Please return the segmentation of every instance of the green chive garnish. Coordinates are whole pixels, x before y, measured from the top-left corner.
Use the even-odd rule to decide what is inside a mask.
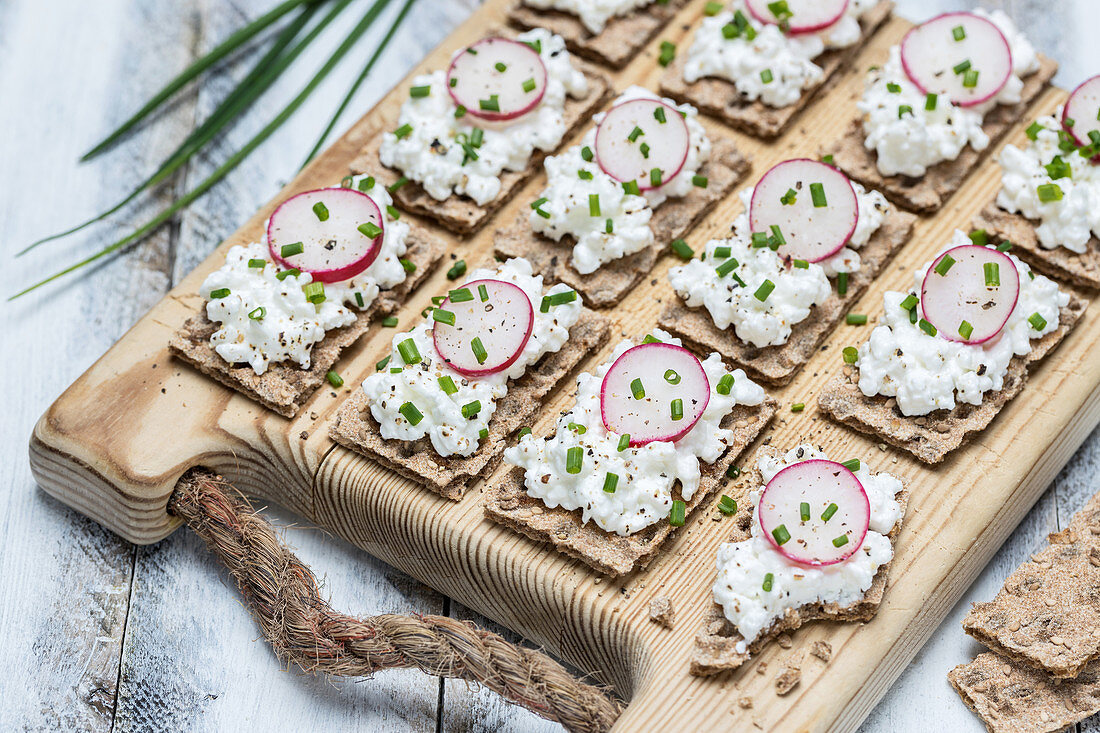
[[[360,232],[370,239],[375,239],[382,234],[382,229],[377,225],[372,222],[367,222],[356,227]]]
[[[669,525],[675,527],[679,527],[684,525],[686,518],[686,505],[684,501],[680,500],[673,500],[669,516]]]
[[[581,154],[582,158],[587,162],[591,162],[594,158],[594,154],[590,147],[584,146],[581,150]]]
[[[936,336],[937,332],[938,332],[935,326],[926,320],[922,318],[918,320],[918,327],[929,336]]]
[[[693,175],[692,181],[694,186],[701,188],[707,188],[709,183],[709,179],[705,176],[696,174],[697,175]]]
[[[969,59],[967,59],[954,66],[953,70],[955,74],[963,74],[971,69],[971,63]]]
[[[822,514],[821,519],[826,522],[827,522],[835,515],[838,510],[838,505],[834,503],[830,503]]]
[[[671,249],[677,256],[686,261],[693,259],[694,254],[693,250],[689,247],[683,239],[676,239],[671,242],[670,247]]]
[[[394,193],[406,185],[410,180],[406,177],[402,176],[395,181],[386,188],[387,192]]]
[[[798,259],[794,259],[791,261],[793,267],[797,269],[808,269],[810,263],[806,260]]]
[[[595,217],[601,216],[601,210],[599,198],[599,194],[590,194],[588,198],[589,200],[589,212],[590,216]]]
[[[1045,129],[1037,120],[1031,124],[1026,130],[1025,133],[1030,140],[1036,141],[1039,132]]]
[[[936,110],[937,106],[938,98],[937,94],[933,93],[929,93],[926,95],[925,110],[928,111],[932,111]]]
[[[570,290],[552,294],[543,297],[540,308],[540,312],[547,313],[550,307],[564,304],[576,301],[578,297],[576,291]]]
[[[633,396],[636,400],[642,400],[645,396],[645,391],[642,382],[640,378],[635,378],[630,384],[630,388]]]
[[[903,310],[912,310],[918,305],[919,299],[914,294],[910,293],[901,301],[900,306]]]
[[[487,99],[482,99],[478,102],[480,110],[485,111],[500,112],[499,96],[494,94]]]
[[[800,517],[802,521],[808,521],[810,518],[810,504],[807,502],[800,502]]]
[[[502,62],[496,62],[494,66],[497,71],[502,73],[507,70],[507,65]]]
[[[658,63],[663,67],[667,67],[675,57],[676,51],[676,45],[667,41],[662,41],[660,45],[660,53],[658,59]]]
[[[996,287],[1000,286],[999,268],[999,264],[994,262],[990,262],[983,265],[985,283],[987,287]]]
[[[786,205],[792,205],[796,202],[797,198],[797,192],[793,189],[788,189],[788,191],[782,196],[780,200],[781,204]]]
[[[754,294],[754,297],[761,302],[765,302],[776,286],[771,280],[766,279],[759,287]]]
[[[941,260],[937,264],[934,268],[934,271],[941,276],[945,276],[956,262],[949,254],[945,254]]]
[[[617,448],[618,452],[624,451],[629,448],[630,442],[630,434],[622,434],[618,442]]]
[[[836,547],[841,547],[847,544],[849,539],[846,533],[832,540],[832,544]]]
[[[661,124],[665,124],[667,120],[664,106],[657,106],[654,110],[653,114],[655,119]]]
[[[459,390],[452,377],[448,376],[443,376],[438,378],[437,382],[445,394],[452,395]]]
[[[633,195],[637,196],[641,194],[639,185],[636,180],[630,180],[622,183],[621,185],[625,193],[629,195]]]
[[[717,275],[721,278],[727,276],[739,267],[739,262],[734,258],[730,258],[717,267],[716,270]]]
[[[805,407],[805,403],[794,403],[791,407],[791,412],[797,413],[804,411]]]
[[[773,583],[774,577],[773,573],[766,573],[762,585],[762,589],[766,592],[771,592],[773,587]]]
[[[820,208],[827,206],[827,202],[823,184],[816,182],[810,184],[810,190],[813,207]]]
[[[734,384],[734,376],[728,373],[721,377],[716,387],[716,392],[721,395],[729,395]]]
[[[303,286],[302,289],[307,301],[316,304],[323,302],[326,298],[323,282],[312,282]]]
[[[457,303],[468,302],[474,300],[474,296],[471,290],[467,288],[462,288],[449,291],[448,296],[451,303]]]
[[[418,425],[423,420],[423,415],[412,402],[406,402],[399,407],[399,411],[412,426]]]
[[[854,472],[860,469],[861,464],[859,459],[850,459],[839,464],[846,468],[850,471]]]
[[[252,320],[262,320],[266,314],[266,310],[263,306],[259,306],[248,313],[248,317]]]
[[[760,72],[760,77],[763,83],[767,84],[771,83],[774,79],[773,72],[769,69],[765,69]]]
[[[410,97],[415,98],[421,98],[429,96],[431,89],[431,85],[424,85],[422,86],[415,86],[410,88]],[[452,78],[452,86],[454,85],[453,82],[458,81]]]
[[[858,351],[855,347],[849,346],[842,349],[842,356],[845,364],[855,364],[858,359]]]
[[[898,110],[898,118],[900,119],[906,114],[913,115],[913,108],[909,105],[899,105]]]
[[[963,85],[966,88],[975,88],[977,85],[979,77],[979,71],[971,69],[964,74]]]
[[[846,295],[848,288],[850,274],[846,272],[841,272],[837,274],[837,291],[840,296]]]
[[[478,284],[478,296],[481,302],[487,302],[489,298],[486,284]]]
[[[399,323],[399,318],[394,316],[390,316],[382,319],[382,327],[396,327]]]
[[[614,223],[612,219],[608,218],[605,222],[605,233],[610,234],[614,233]]]
[[[725,472],[726,477],[731,479],[735,479],[739,477],[741,473],[741,468],[735,465],[731,465]]]
[[[455,313],[437,308],[433,310],[432,315],[433,321],[442,323],[446,325],[455,325],[456,319]]]
[[[775,528],[772,532],[773,537],[778,545],[781,546],[790,540],[791,536],[785,526],[781,524]]]
[[[248,260],[248,268],[262,268],[266,267],[267,261],[263,259],[258,259],[254,258]]]
[[[326,375],[327,380],[333,388],[341,388],[344,384],[344,380],[335,370],[329,370]]]
[[[465,274],[467,270],[467,266],[465,260],[457,260],[447,272],[447,278],[452,281],[457,279]]]
[[[412,338],[407,338],[398,344],[398,350],[403,362],[407,365],[412,365],[421,362],[421,356]]]
[[[404,124],[394,130],[394,134],[398,140],[403,139],[412,133],[413,127],[409,124]]]
[[[481,409],[481,404],[479,400],[475,400],[462,406],[461,411],[463,418],[469,419],[477,416]]]
[[[964,320],[960,323],[958,330],[959,335],[965,340],[968,341],[973,333],[973,326],[968,321]]]
[[[1046,203],[1063,200],[1063,193],[1060,187],[1056,184],[1042,184],[1037,187],[1037,193],[1040,201]]]
[[[518,438],[521,439],[527,435],[532,434],[532,429],[526,426],[521,428],[518,432]]]
[[[1011,241],[1006,240],[997,245],[996,250],[1000,252],[1006,252],[1010,250],[1013,245]]]
[[[210,299],[221,299],[228,296],[232,293],[229,288],[219,288],[211,291],[210,294]]]
[[[281,256],[285,258],[300,254],[304,252],[304,246],[302,242],[297,242],[291,244],[283,245],[280,249]]]
[[[719,501],[718,506],[719,511],[726,515],[731,515],[737,512],[737,504],[735,500],[727,495],[722,495]]]
[[[391,356],[387,355],[376,363],[376,371],[382,371],[388,364],[390,362]]]
[[[567,449],[567,460],[566,469],[568,474],[578,474],[581,470],[583,462],[583,448],[579,446],[574,446]]]
[[[605,480],[603,486],[603,491],[607,493],[614,493],[616,489],[618,480],[618,475],[614,473],[608,472],[605,477]]]
[[[672,400],[670,408],[670,416],[673,421],[680,421],[683,417],[683,400],[678,398],[673,400]]]
[[[664,380],[670,384],[676,385],[680,383],[681,379],[680,375],[676,371],[672,369],[668,369],[664,374]]]
[[[952,28],[952,34],[955,41],[960,41],[966,38],[966,33],[964,27],[961,25]]]
[[[1028,318],[1029,323],[1035,331],[1041,331],[1045,329],[1047,325],[1047,322],[1037,311]]]
[[[475,337],[471,342],[471,348],[479,364],[483,364],[486,360],[488,355],[486,350],[482,342],[479,337]]]
[[[650,172],[650,182],[653,187],[659,187],[662,183],[662,179],[663,173],[661,169],[657,168],[653,168]]]

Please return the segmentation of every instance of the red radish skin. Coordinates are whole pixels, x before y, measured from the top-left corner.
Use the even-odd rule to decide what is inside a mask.
[[[1064,128],[1074,139],[1079,146],[1091,145],[1088,133],[1100,130],[1100,75],[1087,80],[1077,87],[1070,95],[1064,107],[1061,121]],[[1100,155],[1092,157],[1093,162],[1100,162]],[[1068,124],[1069,119],[1073,121],[1072,125]]]
[[[792,35],[805,34],[820,31],[830,27],[840,20],[849,6],[849,0],[787,0],[787,6],[792,14],[786,22],[787,32]],[[761,23],[780,25],[780,21],[768,6],[772,0],[746,0],[746,5],[751,15]]]
[[[311,274],[313,280],[329,284],[349,280],[369,268],[379,255],[384,239],[384,219],[376,203],[366,194],[352,189],[338,188],[324,188],[297,194],[280,204],[268,220],[267,233],[269,251],[275,262],[287,269],[294,268]],[[281,254],[283,246],[302,242],[303,253],[285,257]],[[368,222],[377,226],[380,233],[373,240],[358,228]],[[323,204],[328,211],[328,218],[322,222],[314,210],[316,204]]]
[[[706,374],[698,358],[684,347],[663,343],[648,343],[636,346],[623,353],[608,370],[601,386],[601,413],[603,422],[608,431],[621,435],[630,434],[630,446],[637,447],[656,441],[673,442],[683,437],[696,425],[709,403],[711,387]],[[679,398],[683,405],[683,417],[679,420],[671,419],[671,402]],[[635,398],[631,385],[636,378],[641,380],[646,395],[641,399]],[[678,380],[673,384],[666,375],[671,370]]]
[[[1019,273],[1011,258],[993,248],[976,245],[954,247],[936,258],[928,270],[922,283],[921,306],[924,319],[936,327],[937,335],[951,341],[975,345],[987,342],[1000,334],[1016,306],[1019,295]],[[986,287],[984,263],[998,264],[1000,286]],[[936,267],[948,256],[955,260],[944,276],[936,272]],[[968,338],[964,338],[959,329],[964,320],[974,328]]]
[[[870,503],[864,487],[851,471],[839,463],[822,459],[813,459],[789,465],[777,473],[768,483],[760,497],[757,508],[759,524],[770,544],[787,559],[802,565],[822,567],[842,562],[859,550],[863,543],[870,525]],[[791,538],[780,545],[773,532],[782,525]],[[801,517],[802,502],[809,503],[809,519],[804,522]],[[822,519],[830,504],[837,504],[837,509],[827,521]],[[848,541],[838,548],[832,540],[846,534]]]
[[[455,314],[455,323],[451,325],[438,321],[433,324],[433,340],[437,353],[456,372],[469,377],[481,377],[504,371],[513,365],[525,348],[533,331],[534,313],[530,299],[524,290],[510,282],[490,279],[470,281],[458,289],[471,291],[474,299],[456,303],[447,298],[438,309]],[[474,337],[480,338],[488,356],[483,364],[478,362],[472,344]],[[487,299],[483,301],[479,293],[479,285],[485,285]]]
[[[933,93],[946,96],[959,107],[969,107],[981,104],[995,97],[1007,83],[1013,71],[1013,61],[1009,43],[1000,30],[993,22],[972,13],[957,12],[940,15],[911,29],[901,41],[901,59],[906,75],[925,94]],[[977,84],[973,87],[964,86],[965,74],[953,71],[956,66],[967,61],[971,62],[971,69],[978,72]],[[956,41],[952,32],[959,26],[963,27],[966,37]]]
[[[539,53],[524,42],[503,38],[488,38],[477,42],[454,57],[447,72],[447,90],[455,104],[466,109],[467,114],[489,121],[510,121],[526,115],[538,106],[544,97],[547,85],[547,69]],[[493,95],[497,95],[499,110],[481,109],[481,101],[490,99]],[[534,81],[534,89],[524,90],[524,83]],[[504,64],[504,72],[498,69],[496,64]]]
[[[786,241],[777,251],[788,258],[819,262],[841,251],[855,232],[859,217],[858,198],[850,180],[834,166],[808,159],[795,159],[780,163],[765,173],[754,189],[749,212],[751,231],[770,233],[770,226],[778,226]],[[819,207],[814,206],[810,186],[817,183],[822,184],[827,206]],[[782,199],[791,189],[797,193],[793,204],[783,204]]]
[[[635,99],[620,103],[607,112],[597,128],[594,146],[596,158],[601,170],[614,179],[621,182],[636,181],[641,191],[652,190],[665,185],[679,175],[686,161],[690,147],[690,135],[686,122],[678,109],[661,101],[653,99]],[[655,167],[662,171],[660,186],[653,186],[651,172]],[[631,142],[630,137],[636,127],[644,131]],[[662,110],[665,122],[660,122],[654,114]],[[647,146],[648,158],[642,151],[642,145]]]

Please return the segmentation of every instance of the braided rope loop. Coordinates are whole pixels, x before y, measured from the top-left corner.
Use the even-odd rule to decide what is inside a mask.
[[[181,479],[169,502],[168,511],[182,518],[228,569],[262,631],[280,659],[292,662],[308,672],[361,678],[388,668],[415,668],[432,675],[477,682],[512,702],[577,732],[608,731],[622,709],[602,688],[577,680],[547,654],[511,643],[470,623],[442,616],[381,615],[359,619],[336,612],[321,596],[316,578],[277,535],[273,527],[219,475],[195,469]]]

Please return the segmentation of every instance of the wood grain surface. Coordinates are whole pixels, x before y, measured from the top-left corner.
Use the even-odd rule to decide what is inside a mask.
[[[510,725],[525,730],[541,722],[462,687],[403,673],[390,673],[369,684],[340,686],[281,673],[263,644],[249,644],[256,632],[193,539],[182,532],[153,547],[137,550],[30,490],[24,457],[15,452],[0,468],[15,488],[5,499],[0,617],[12,631],[0,644],[4,681],[27,693],[0,714],[2,727],[231,729],[245,720],[278,729],[298,724],[368,725],[373,729],[495,729]],[[241,21],[241,11],[222,1],[181,9],[169,3],[127,3],[120,0],[88,10],[73,4],[65,33],[52,33],[56,18],[37,3],[0,3],[0,51],[28,63],[0,65],[0,91],[28,105],[0,111],[5,137],[0,146],[5,180],[30,182],[0,203],[11,247],[112,201],[133,177],[161,157],[226,89],[227,77],[214,77],[169,114],[153,132],[116,153],[109,166],[73,170],[71,162],[83,146],[140,102],[157,84]],[[288,131],[172,229],[84,280],[8,308],[30,357],[6,365],[8,384],[19,385],[17,420],[5,420],[6,444],[21,446],[31,422],[50,399],[174,282],[277,189],[273,170],[289,175],[345,80],[324,89],[311,127],[309,109]],[[339,542],[316,539],[317,532],[295,532],[306,560],[330,576],[337,605],[363,614],[385,610],[469,613],[438,594]],[[946,687],[942,673],[970,650],[956,625],[943,629],[943,653],[926,652],[867,725],[884,730],[910,729],[919,720],[940,719],[953,730],[976,725]],[[982,576],[988,598],[1010,568],[1095,487],[1096,448],[1084,454],[1031,514],[1007,553]],[[361,110],[468,11],[470,4],[424,4],[435,16],[414,20],[398,57],[363,101]],[[210,166],[202,160],[163,193],[162,202],[203,176]],[[691,539],[691,531],[673,551],[691,550],[713,561],[712,537]],[[223,143],[228,151],[264,120],[261,108]],[[1065,63],[1060,46],[1037,20],[1033,39]],[[908,270],[936,245],[930,241],[902,256]],[[312,70],[308,64],[279,90],[289,97]],[[1008,517],[999,536],[977,538],[990,553],[1014,524]],[[318,510],[299,493],[288,496],[288,503],[308,515]],[[414,549],[390,560],[405,568],[423,562]],[[382,342],[376,336],[351,363],[365,363]],[[56,261],[40,254],[21,274],[36,272]],[[548,639],[552,648],[576,649],[584,639]],[[675,641],[682,643],[694,611],[682,614]],[[961,225],[971,201],[950,215]],[[913,694],[930,704],[914,716]],[[863,300],[872,314],[881,289]],[[1062,83],[1074,83],[1090,73],[1087,66]],[[240,455],[235,470],[249,470],[248,455]],[[102,68],[77,61],[82,58],[104,59]],[[77,243],[87,251],[96,243],[90,237]],[[1042,479],[1049,466],[1038,466],[1032,475]],[[35,140],[34,157],[20,149]],[[716,532],[695,522],[692,532]],[[459,578],[435,584],[447,591]],[[508,620],[507,609],[493,608],[496,616]],[[120,230],[139,218],[121,218]],[[439,36],[426,39],[429,23]],[[186,448],[158,445],[159,452]],[[279,105],[264,99],[267,113]],[[713,232],[725,213],[708,224]]]

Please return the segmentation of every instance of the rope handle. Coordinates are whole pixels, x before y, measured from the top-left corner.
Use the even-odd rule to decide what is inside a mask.
[[[337,612],[321,597],[316,577],[277,535],[273,527],[222,476],[197,468],[182,477],[169,501],[168,512],[179,517],[203,540],[209,550],[226,565],[264,635],[281,660],[293,662],[307,672],[353,677],[367,677],[380,670],[392,668],[416,668],[427,674],[476,682],[549,720],[558,722],[571,731],[607,731],[623,709],[605,689],[579,681],[548,655],[512,643],[469,622],[433,615],[382,615],[358,619]]]

